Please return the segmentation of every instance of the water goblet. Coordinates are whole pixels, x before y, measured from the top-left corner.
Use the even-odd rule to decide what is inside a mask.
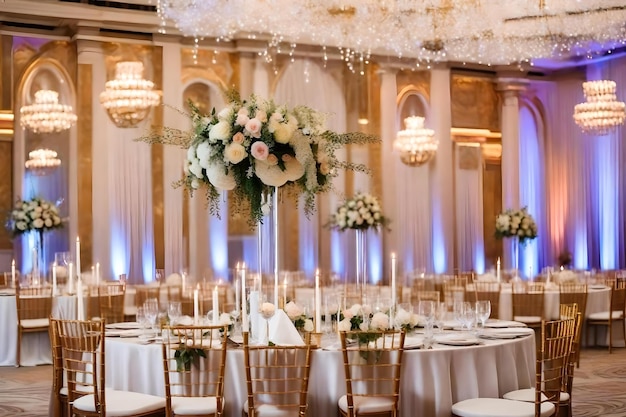
[[[159,307],[158,302],[156,298],[150,298],[145,301],[143,306],[144,308],[144,313],[146,317],[150,324],[153,333],[155,333],[156,318],[157,318],[159,311]]]
[[[478,320],[479,320],[483,329],[485,328],[485,324],[489,317],[491,313],[491,305],[490,300],[479,300],[475,302],[476,316]]]
[[[464,302],[459,300],[455,300],[453,306],[453,315],[454,321],[459,323],[461,327],[462,329],[464,325],[463,317],[464,303]]]
[[[446,303],[442,302],[437,302],[435,308],[435,324],[437,327],[440,333],[443,332],[444,327],[444,323],[448,314],[447,307]]]
[[[464,326],[469,333],[471,331],[476,321],[476,312],[473,305],[467,301],[463,303],[462,311],[461,315]]]
[[[145,310],[143,306],[139,306],[137,309],[136,316],[136,320],[139,325],[140,331],[140,339],[146,339],[150,336],[146,334],[146,330],[150,327],[150,322],[147,317],[145,313]]]
[[[170,325],[174,326],[174,325],[178,324],[179,319],[182,315],[182,306],[180,301],[173,301],[169,303],[168,311],[168,315],[170,320]]]

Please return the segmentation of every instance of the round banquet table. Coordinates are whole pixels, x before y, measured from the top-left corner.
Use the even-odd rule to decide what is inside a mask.
[[[403,359],[400,405],[401,417],[418,415],[437,417],[448,417],[453,403],[473,397],[498,397],[511,390],[530,387],[534,384],[535,362],[535,346],[534,333],[522,338],[505,340],[486,340],[475,346],[453,347],[437,345],[431,350],[406,350]],[[106,386],[112,388],[164,396],[163,368],[160,343],[143,344],[136,338],[106,337]],[[344,372],[341,351],[318,349],[313,352],[309,388],[309,415],[337,417],[337,401],[345,392]],[[230,417],[239,417],[246,397],[245,369],[242,348],[228,348],[225,381],[225,416]]]

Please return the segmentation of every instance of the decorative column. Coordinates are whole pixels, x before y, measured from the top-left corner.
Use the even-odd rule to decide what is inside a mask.
[[[162,185],[163,189],[164,267],[166,276],[175,272],[179,273],[187,266],[184,258],[183,225],[183,187],[175,188],[171,185],[180,179],[183,171],[183,162],[185,158],[185,151],[174,146],[163,146],[163,178]],[[167,37],[155,36],[155,45],[162,47],[162,103],[177,109],[184,109],[181,75],[181,45],[177,42],[168,41]],[[168,107],[163,107],[163,125],[184,130],[188,128],[189,122],[184,115]]]
[[[432,215],[432,240],[434,273],[452,272],[454,264],[454,182],[453,143],[451,139],[451,124],[450,69],[442,65],[431,70],[430,96],[431,113],[431,127],[435,132],[435,137],[439,143],[437,152],[430,166],[432,177],[431,187]]]
[[[382,184],[382,200],[383,210],[388,213],[392,220],[398,217],[395,212],[397,205],[404,203],[397,200],[395,179],[393,174],[395,170],[389,168],[401,163],[398,156],[394,153],[393,145],[397,132],[397,97],[398,93],[397,89],[396,68],[382,67],[379,72],[381,87],[380,97],[381,101],[380,109],[381,107],[380,134],[382,143],[381,148]],[[394,223],[390,231],[382,231],[383,237],[383,263],[383,271],[388,271],[387,262],[388,254],[398,250],[398,230],[402,225]]]
[[[502,210],[520,208],[520,191],[519,154],[520,150],[519,125],[519,94],[526,89],[527,81],[522,79],[502,77],[498,79],[498,90],[502,96],[501,122],[502,144],[501,170],[502,174]],[[514,264],[514,256],[513,239],[504,239],[504,267],[510,269]]]

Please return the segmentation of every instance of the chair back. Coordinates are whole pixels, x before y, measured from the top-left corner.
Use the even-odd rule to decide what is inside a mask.
[[[67,397],[61,394],[60,392],[64,385],[64,381],[63,362],[61,340],[58,328],[58,320],[54,318],[50,317],[50,333],[49,331],[52,359],[52,368],[53,372],[52,387],[52,400],[53,415],[58,416],[66,416],[65,405]]]
[[[415,306],[419,305],[419,301],[434,301],[439,304],[440,300],[440,295],[439,291],[420,291],[412,294],[411,300],[411,304]]]
[[[574,303],[566,304],[561,303],[559,307],[559,315],[560,319],[575,319],[579,311],[579,307],[578,304]]]
[[[135,294],[135,306],[139,307],[143,306],[146,300],[151,298],[160,299],[160,286],[136,286],[135,289],[136,293]]]
[[[118,284],[111,284],[98,287],[99,309],[99,317],[107,323],[118,323],[124,321],[124,310],[125,286]]]
[[[227,327],[221,326],[205,325],[207,326],[166,326],[163,330],[163,336],[162,353],[165,385],[166,407],[166,416],[174,415],[172,407],[172,398],[180,397],[215,398],[215,409],[210,415],[222,415],[224,402],[223,398],[227,343]]]
[[[588,295],[588,289],[587,284],[569,283],[563,283],[559,285],[559,290],[560,304],[569,304],[576,303],[580,312],[585,316],[586,312],[586,308]]]
[[[398,407],[399,401],[400,382],[405,333],[402,331],[389,330],[385,331],[369,332],[352,331],[340,333],[346,382],[347,416],[355,417],[355,397],[360,396],[374,397],[389,403],[390,407],[389,414],[393,416],[399,415]]]
[[[572,347],[567,366],[566,373],[563,383],[563,392],[567,392],[570,396],[570,402],[572,397],[574,373],[579,355],[581,344],[581,339],[583,316],[581,312],[576,313],[575,331],[574,338],[572,342]]]
[[[491,307],[491,312],[490,317],[495,319],[499,319],[499,310],[500,296],[501,286],[499,282],[474,281],[474,288],[476,296],[476,301],[490,301]]]
[[[296,346],[250,346],[248,333],[244,331],[244,361],[246,370],[247,396],[247,411],[248,417],[253,417],[262,413],[265,408],[271,409],[276,415],[297,415],[301,417],[305,416],[308,408],[307,399],[311,357],[311,347],[310,334],[307,334],[305,345]]]
[[[455,302],[459,301],[461,302],[466,301],[466,294],[467,278],[455,278],[455,279],[444,282],[443,287],[443,300],[450,310],[453,307]]]
[[[61,346],[61,352],[63,359],[63,368],[67,378],[68,400],[71,416],[74,401],[88,393],[93,394],[95,415],[106,416],[105,389],[105,360],[104,323],[99,321],[56,320]]]
[[[544,293],[545,285],[542,283],[514,283],[512,287],[513,291],[512,296],[512,302],[513,320],[523,321],[528,323],[528,321],[539,324],[545,318],[544,313]]]
[[[559,415],[559,405],[561,392],[565,378],[576,330],[576,318],[570,318],[566,319],[549,321],[543,321],[541,329],[541,347],[537,357],[536,375],[535,398],[535,416],[541,416],[541,403],[547,401],[551,402],[555,405],[556,409],[555,415]]]
[[[610,312],[619,311],[626,313],[626,279],[622,278],[618,278],[614,281],[614,285],[611,289],[611,298],[610,303],[611,305]]]
[[[22,324],[24,320],[48,319],[52,312],[52,287],[46,287],[20,288],[17,285],[16,290],[16,298],[17,316],[18,324]]]

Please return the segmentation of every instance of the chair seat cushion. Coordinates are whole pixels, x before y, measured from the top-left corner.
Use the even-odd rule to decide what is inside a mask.
[[[376,413],[390,411],[393,409],[394,402],[392,397],[373,397],[354,395],[353,400],[355,412],[355,416],[361,413]],[[338,401],[338,407],[343,411],[347,413],[348,411],[348,406],[347,395],[343,395]]]
[[[503,395],[504,400],[505,399],[528,402],[535,402],[535,388],[528,388],[526,389],[521,389],[509,392]],[[568,402],[570,397],[568,393],[564,392],[560,392],[559,401],[562,403]],[[541,395],[542,401],[547,401],[547,397],[542,393]]]
[[[297,409],[292,406],[290,407],[280,406],[269,404],[262,404],[255,407],[255,417],[289,417],[297,415]],[[249,410],[248,407],[248,401],[246,400],[243,405],[243,412],[247,415]]]
[[[601,312],[593,313],[588,316],[588,320],[609,320],[609,311],[605,311]],[[623,316],[623,311],[612,311],[611,318],[612,319],[616,320],[617,319],[621,319]]]
[[[165,399],[161,397],[138,393],[113,390],[107,390],[105,395],[106,399],[106,417],[121,417],[156,411],[165,408]],[[78,410],[89,412],[95,412],[94,395],[90,394],[82,397],[74,401],[74,407]]]
[[[24,319],[20,320],[20,325],[24,328],[28,329],[37,328],[41,328],[48,327],[49,325],[49,319],[47,318],[41,318],[37,319]]]
[[[452,406],[452,415],[460,417],[535,417],[535,407],[534,403],[517,401],[495,398],[476,398],[462,401],[457,403]],[[555,406],[551,403],[547,402],[541,404],[541,411],[540,416],[545,417],[552,416],[555,411]]]
[[[541,316],[516,316],[512,319],[515,321],[521,322],[526,324],[531,323],[541,323],[542,319]]]
[[[217,402],[216,397],[171,397],[171,404],[174,414],[179,415],[193,415],[214,414],[217,410]]]

